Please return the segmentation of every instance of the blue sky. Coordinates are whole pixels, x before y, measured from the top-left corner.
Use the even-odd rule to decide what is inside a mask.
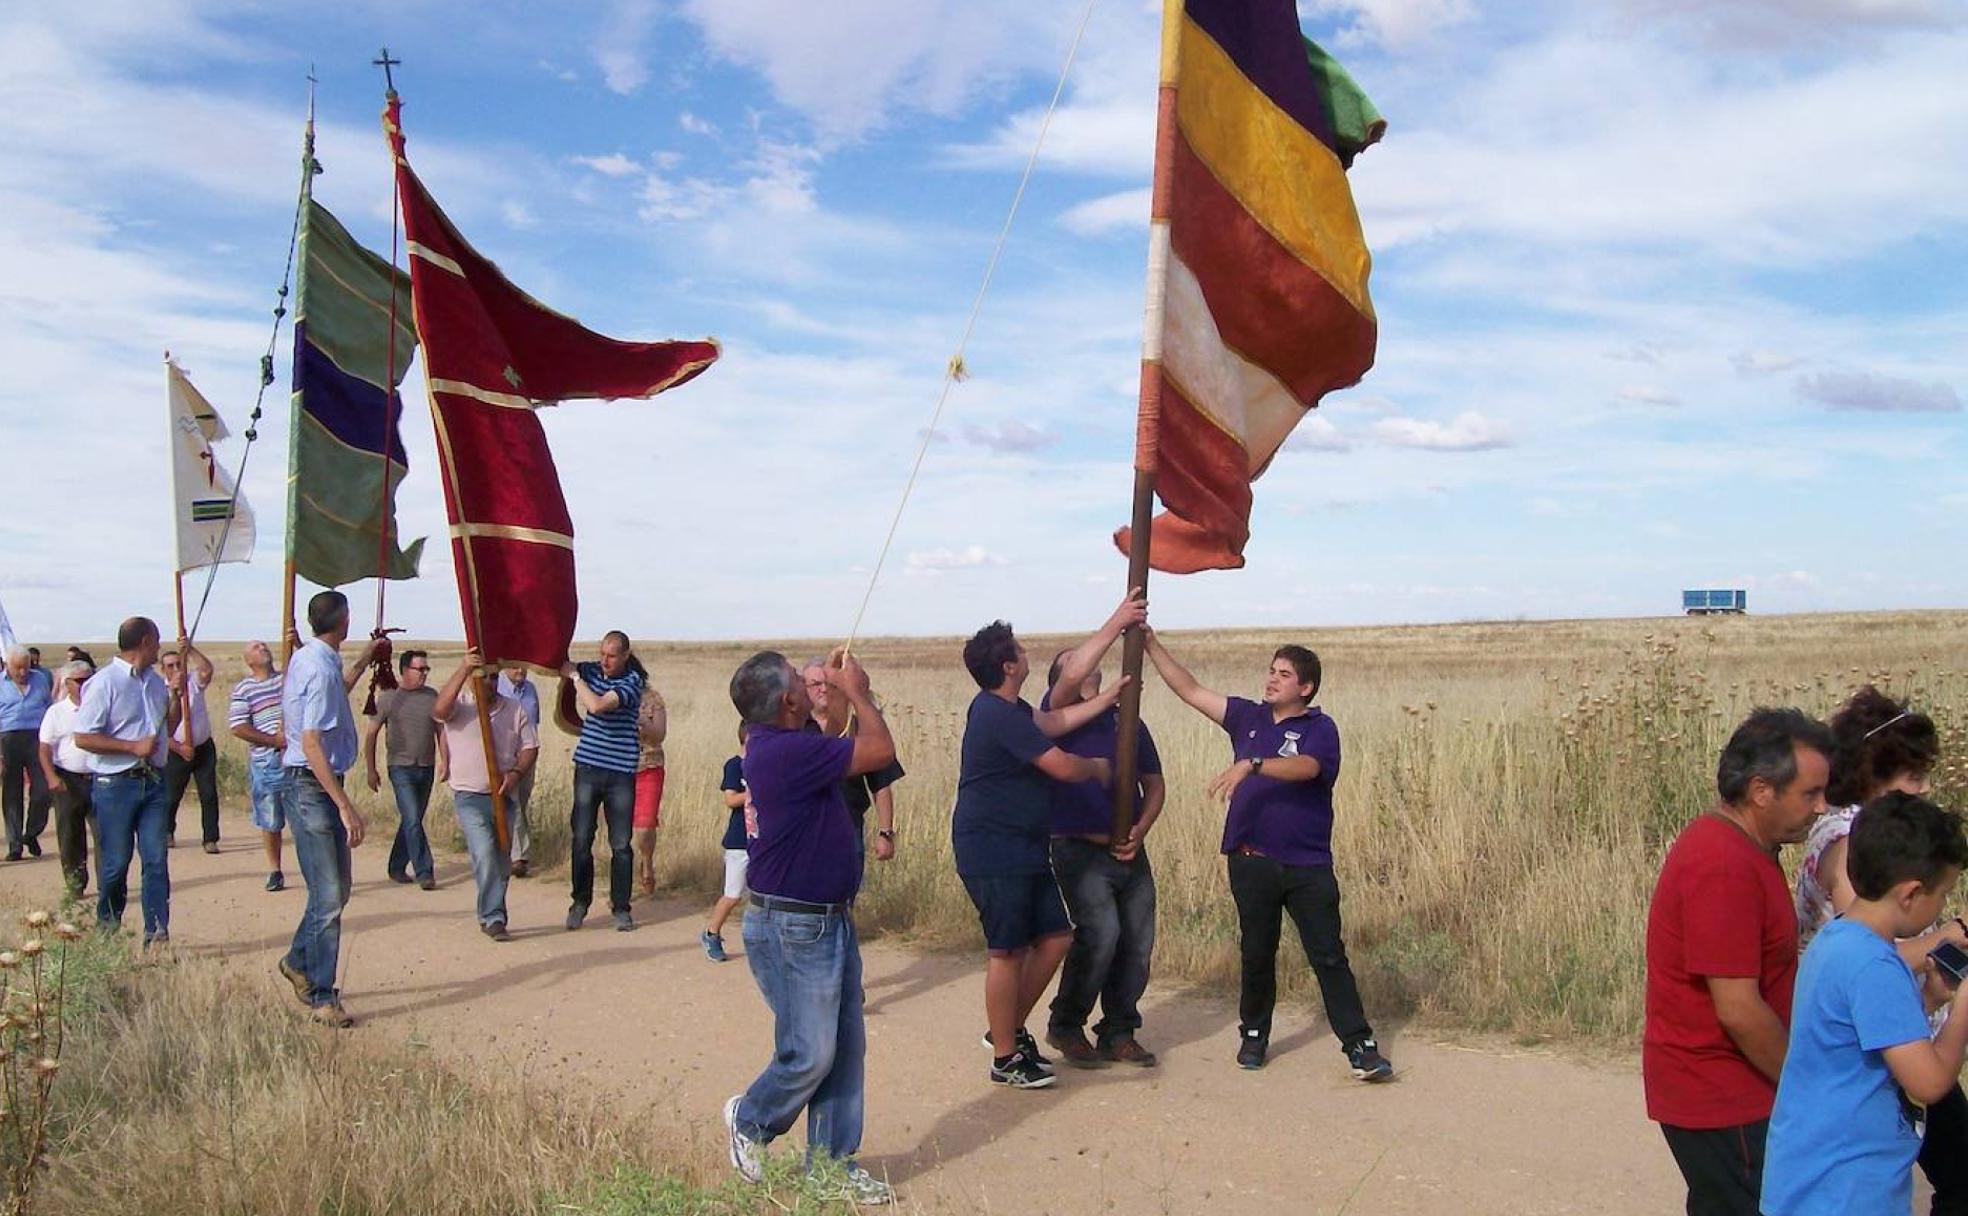
[[[372,247],[388,249],[389,197],[375,50],[397,53],[412,161],[469,237],[538,297],[618,337],[718,336],[726,358],[699,381],[650,403],[571,403],[546,417],[577,526],[584,636],[619,626],[640,637],[829,636],[847,630],[1079,14],[1080,0],[606,0],[552,5],[359,0],[335,6],[118,1],[0,11],[0,445],[10,471],[0,597],[23,637],[103,637],[126,612],[170,615],[162,350],[169,347],[242,432],[290,225],[308,65],[320,76],[320,198]],[[1299,625],[1672,612],[1681,586],[1744,585],[1760,611],[1959,606],[1966,600],[1962,392],[1968,385],[1967,17],[1943,0],[1651,0],[1509,5],[1468,0],[1315,0],[1300,7],[1308,31],[1341,54],[1393,125],[1352,173],[1375,263],[1379,366],[1307,421],[1261,482],[1245,571],[1156,580],[1152,598],[1165,626]],[[1124,567],[1106,538],[1127,510],[1159,4],[1100,0],[1022,213],[868,617],[869,633],[959,632],[999,614],[1033,630],[1090,624],[1119,596]],[[205,635],[268,634],[277,616],[287,410],[285,345],[245,484],[262,524],[255,564],[221,569]],[[429,637],[460,632],[428,416],[412,373],[402,528],[432,538],[421,580],[391,587],[390,621]]]

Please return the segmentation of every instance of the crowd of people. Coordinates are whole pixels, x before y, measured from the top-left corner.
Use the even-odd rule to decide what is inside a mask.
[[[1715,805],[1684,828],[1667,852],[1646,920],[1645,1102],[1686,1182],[1690,1214],[1907,1212],[1916,1160],[1933,1185],[1933,1214],[1968,1213],[1968,1099],[1957,1080],[1967,1049],[1967,922],[1941,913],[1968,859],[1961,818],[1926,799],[1940,741],[1930,717],[1866,686],[1825,723],[1794,709],[1757,709],[1733,732],[1717,764]],[[1037,705],[1024,698],[1032,661],[1009,624],[994,620],[965,643],[961,661],[978,688],[967,711],[950,832],[956,867],[986,943],[981,1021],[992,1086],[1045,1089],[1071,1068],[1154,1067],[1158,1058],[1140,1039],[1156,929],[1156,885],[1148,845],[1170,788],[1150,729],[1137,723],[1124,830],[1113,812],[1123,682],[1102,683],[1101,662],[1130,629],[1174,697],[1225,731],[1231,762],[1204,786],[1226,809],[1221,845],[1241,936],[1237,1066],[1260,1070],[1268,1057],[1283,921],[1294,924],[1351,1075],[1367,1083],[1391,1079],[1346,956],[1331,841],[1341,732],[1317,703],[1324,676],[1318,655],[1294,643],[1275,649],[1253,701],[1206,688],[1153,632],[1144,597],[1134,592],[1086,639],[1051,656]],[[867,1044],[855,903],[869,862],[896,855],[895,787],[907,776],[865,668],[844,650],[800,664],[769,650],[745,660],[729,681],[739,747],[722,771],[724,882],[699,935],[708,959],[726,962],[725,925],[741,909],[745,958],[775,1023],[768,1064],[723,1110],[732,1166],[756,1182],[766,1146],[807,1116],[808,1157],[841,1163],[845,1199],[885,1204],[894,1193],[860,1165]],[[341,918],[366,824],[346,785],[359,758],[369,790],[381,792],[378,742],[399,817],[386,868],[392,881],[436,886],[424,819],[435,784],[448,785],[471,864],[480,930],[508,942],[507,885],[531,866],[528,807],[540,757],[541,696],[523,666],[489,674],[474,650],[435,688],[426,651],[397,654],[398,679],[360,731],[349,693],[382,644],[373,640],[347,660],[349,601],[331,590],[307,604],[308,639],[280,672],[266,642],[249,644],[226,724],[247,745],[252,817],[268,860],[267,891],[284,890],[283,834],[307,888],[306,908],[277,970],[316,1021],[352,1026],[337,986]],[[137,863],[144,945],[170,941],[170,860],[178,802],[196,786],[203,848],[218,849],[216,750],[205,700],[215,668],[188,640],[167,652],[152,620],[125,620],[107,667],[77,648],[51,673],[31,648],[9,651],[0,696],[8,861],[39,855],[52,808],[63,881],[72,899],[87,892],[93,847],[98,925],[120,929]],[[608,633],[595,661],[565,665],[557,721],[580,734],[573,753],[568,931],[585,926],[595,894],[594,837],[607,829],[609,915],[616,930],[634,930],[633,895],[654,890],[653,841],[662,808],[667,707],[624,633]],[[1793,892],[1779,850],[1805,844]],[[1042,1046],[1027,1024],[1051,990]]]

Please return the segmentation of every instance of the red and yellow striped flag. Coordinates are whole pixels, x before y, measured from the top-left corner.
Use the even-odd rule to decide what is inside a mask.
[[[1293,0],[1166,0],[1137,468],[1153,475],[1164,512],[1152,522],[1150,560],[1155,569],[1177,573],[1242,567],[1252,505],[1252,487],[1296,424],[1330,391],[1356,383],[1373,363],[1377,330],[1368,288],[1370,259],[1345,172],[1355,153],[1378,138],[1386,126],[1346,73],[1301,35]],[[1131,539],[1126,527],[1115,538],[1125,552]]]

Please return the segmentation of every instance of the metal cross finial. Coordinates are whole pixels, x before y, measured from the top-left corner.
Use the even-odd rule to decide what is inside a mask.
[[[379,58],[372,60],[372,64],[382,67],[385,73],[386,87],[390,92],[394,93],[393,77],[391,69],[395,66],[400,66],[403,61],[391,57],[387,47],[383,47]]]

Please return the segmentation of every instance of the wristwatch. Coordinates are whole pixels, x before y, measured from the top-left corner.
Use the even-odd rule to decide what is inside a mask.
[[[878,829],[877,835],[881,839],[891,841],[895,840],[896,836],[896,832],[892,829]]]
[[[1250,760],[1251,767],[1250,771],[1252,776],[1260,773],[1264,761],[1264,757],[1257,757]]]

